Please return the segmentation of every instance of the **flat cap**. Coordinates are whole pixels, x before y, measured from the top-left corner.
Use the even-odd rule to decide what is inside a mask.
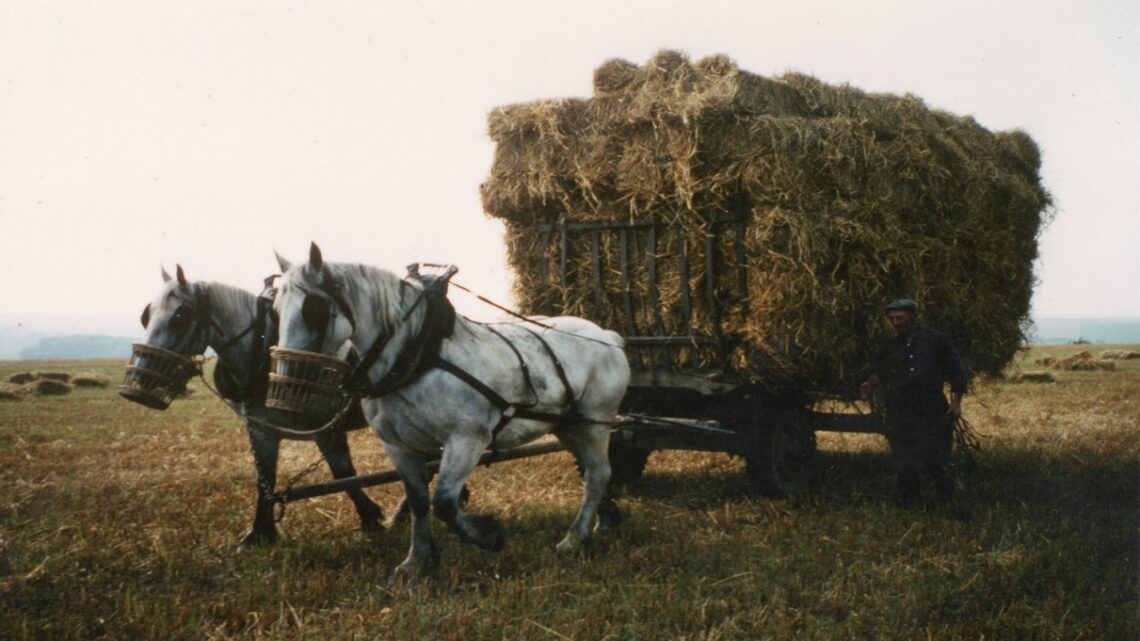
[[[884,312],[897,311],[906,311],[912,313],[916,313],[918,308],[917,304],[914,300],[906,298],[901,298],[887,304],[884,308]]]

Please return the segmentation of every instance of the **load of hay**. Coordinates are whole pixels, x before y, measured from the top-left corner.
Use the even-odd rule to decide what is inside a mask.
[[[765,384],[847,389],[888,332],[879,310],[886,301],[906,295],[919,301],[928,324],[949,333],[974,372],[999,373],[1022,343],[1032,288],[1038,234],[1051,202],[1039,179],[1040,155],[1031,137],[1020,131],[992,133],[971,119],[933,110],[916,97],[866,93],[846,85],[832,86],[795,72],[770,79],[744,71],[722,55],[692,63],[681,52],[663,51],[642,66],[611,59],[595,71],[593,98],[541,101],[498,108],[489,115],[489,132],[497,148],[489,177],[481,187],[484,211],[504,222],[517,304],[527,313],[566,313],[588,317],[627,335],[724,335],[729,354],[696,348],[671,350],[669,357],[677,368],[725,367]],[[613,234],[570,233],[566,242],[565,279],[559,262],[563,243],[554,224],[616,222],[662,223],[635,228],[626,247],[629,274],[621,278],[621,245]],[[727,215],[741,216],[744,227],[713,224]],[[705,256],[705,235],[715,233],[712,256]]]

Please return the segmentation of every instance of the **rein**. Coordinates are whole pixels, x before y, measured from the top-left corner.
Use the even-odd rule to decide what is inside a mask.
[[[453,282],[452,285],[472,295],[478,300],[503,312],[513,317],[546,330],[568,335],[580,340],[584,340],[593,342],[617,349],[621,348],[608,342],[580,335],[565,331],[539,321],[495,302],[479,294],[457,282]]]

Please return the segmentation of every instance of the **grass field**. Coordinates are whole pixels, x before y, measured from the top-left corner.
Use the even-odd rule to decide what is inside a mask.
[[[510,537],[505,551],[492,554],[463,545],[437,525],[444,556],[439,574],[416,589],[386,587],[389,573],[406,553],[408,527],[398,524],[373,539],[358,534],[355,512],[343,496],[325,497],[289,505],[278,544],[237,554],[234,548],[252,513],[252,458],[240,423],[197,381],[193,394],[161,413],[121,400],[112,389],[79,389],[69,395],[0,402],[0,639],[631,639],[1106,639],[1137,639],[1140,496],[1140,360],[1125,360],[1112,371],[1053,371],[1054,383],[979,381],[964,406],[984,445],[961,498],[949,506],[897,507],[881,436],[820,434],[822,479],[812,491],[783,501],[750,494],[740,460],[719,454],[658,452],[621,502],[628,520],[617,530],[601,534],[584,558],[560,558],[553,551],[577,507],[580,482],[566,453],[481,468],[473,475],[471,509],[497,514]],[[100,371],[120,380],[123,363],[105,362],[0,363],[0,381],[21,370]],[[388,470],[382,448],[370,432],[351,435],[359,470]],[[303,470],[318,457],[310,444],[289,442],[283,449],[282,479]],[[1070,355],[1082,346],[1038,347],[1018,358],[1011,371],[1040,369],[1035,359]],[[401,498],[396,485],[368,490],[389,511]],[[327,479],[323,467],[303,482]]]

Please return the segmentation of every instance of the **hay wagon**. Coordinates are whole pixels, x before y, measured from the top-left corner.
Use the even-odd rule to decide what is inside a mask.
[[[1040,153],[1023,131],[989,132],[972,119],[929,108],[918,97],[868,93],[793,73],[772,79],[749,73],[722,55],[691,62],[683,53],[663,50],[641,66],[622,60],[605,61],[593,74],[594,96],[508,105],[490,112],[487,128],[496,148],[489,177],[480,188],[484,211],[503,223],[516,300],[525,313],[581,315],[624,335],[634,378],[623,409],[635,422],[615,432],[611,455],[619,481],[637,477],[652,449],[708,449],[743,455],[753,484],[776,495],[801,487],[810,476],[816,430],[879,432],[877,418],[828,401],[853,397],[860,373],[888,333],[880,306],[903,295],[923,301],[927,321],[949,335],[974,373],[999,373],[1021,346],[1032,289],[1036,239],[1050,200],[1039,180]]]

